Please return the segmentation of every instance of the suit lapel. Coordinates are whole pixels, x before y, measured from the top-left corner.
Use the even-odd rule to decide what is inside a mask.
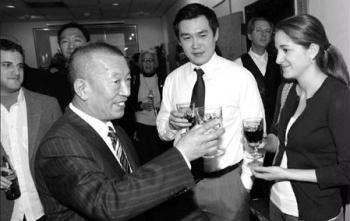
[[[99,135],[91,126],[76,114],[68,107],[65,114],[68,118],[68,120],[78,132],[81,136],[91,148],[91,151],[97,155],[101,156],[102,162],[98,162],[103,164],[104,170],[108,176],[113,176],[117,175],[122,176],[125,174],[123,170],[103,139]]]
[[[23,87],[23,90],[25,98],[27,111],[27,117],[28,137],[28,143],[29,159],[31,159],[32,158],[35,151],[35,144],[38,134],[39,127],[41,118],[41,107],[40,103],[36,101],[32,94],[25,89]]]

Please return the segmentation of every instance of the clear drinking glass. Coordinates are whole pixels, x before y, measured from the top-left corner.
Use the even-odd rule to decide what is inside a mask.
[[[205,107],[199,107],[195,108],[195,114],[196,124],[200,124],[199,125],[211,120],[215,119],[219,119],[220,121],[220,123],[217,128],[214,128],[215,131],[221,127],[222,127],[222,107],[220,106],[207,106]],[[202,156],[205,158],[212,158],[220,156],[224,154],[224,150],[219,147],[221,147],[220,142],[221,144],[220,139],[222,138],[219,138],[219,145],[215,152]],[[210,130],[207,132],[210,133],[214,131]]]
[[[244,135],[248,143],[249,148],[250,149],[246,150],[248,158],[252,159],[252,161],[248,163],[248,166],[252,167],[257,166],[262,166],[263,162],[264,154],[264,149],[258,147],[262,144],[263,140],[264,126],[264,122],[263,118],[259,117],[253,117],[255,118],[251,118],[243,119],[243,129]]]
[[[180,104],[176,104],[177,110],[179,112],[184,114],[184,118],[188,120],[189,123],[191,123],[191,126],[188,128],[192,128],[195,124],[195,121],[194,104],[186,103],[178,103]]]

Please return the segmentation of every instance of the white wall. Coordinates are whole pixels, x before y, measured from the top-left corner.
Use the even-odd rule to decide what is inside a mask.
[[[347,64],[349,71],[350,69],[350,15],[349,11],[350,7],[350,0],[335,0],[331,1],[327,0],[309,0],[309,13],[315,16],[320,19],[324,26],[326,30],[330,43],[337,47],[342,53]]]
[[[34,38],[32,28],[46,27],[46,22],[5,22],[0,24],[1,35],[7,35],[14,36],[22,45],[25,51],[26,63],[33,67],[37,67]],[[155,46],[159,45],[164,42],[164,32],[162,28],[162,18],[152,18],[150,19],[135,19],[125,20],[125,24],[136,24],[138,28],[139,50],[145,50]],[[49,24],[61,24],[66,23],[63,21],[53,21]]]

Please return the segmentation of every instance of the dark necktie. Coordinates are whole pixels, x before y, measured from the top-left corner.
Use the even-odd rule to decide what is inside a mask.
[[[204,73],[202,69],[198,68],[193,70],[197,73],[197,79],[192,91],[191,102],[192,105],[194,102],[195,107],[204,107],[205,101],[205,86],[203,78]],[[198,159],[191,162],[192,170],[191,170],[195,180],[198,181],[203,178],[204,171],[204,167],[203,158],[198,158]]]
[[[202,69],[198,68],[193,70],[197,73],[197,79],[192,91],[191,104],[195,103],[195,107],[204,107],[205,101],[205,86],[203,78],[203,75],[204,73]]]
[[[122,167],[126,173],[132,173],[131,167],[121,145],[117,136],[113,128],[109,126],[108,128],[109,130],[108,135],[110,138],[111,139],[113,148],[116,152],[117,157]]]

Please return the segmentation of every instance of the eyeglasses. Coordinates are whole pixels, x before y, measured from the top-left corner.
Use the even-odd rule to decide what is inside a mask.
[[[254,29],[254,31],[260,34],[272,34],[272,30],[270,29]]]
[[[154,61],[154,59],[142,59],[141,61],[145,63],[153,63]]]

